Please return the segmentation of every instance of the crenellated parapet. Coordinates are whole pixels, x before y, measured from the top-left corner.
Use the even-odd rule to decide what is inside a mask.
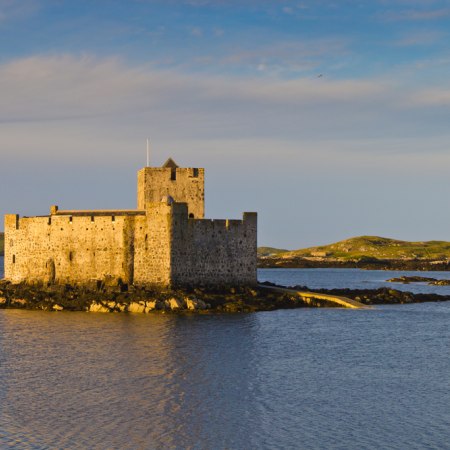
[[[173,198],[175,202],[188,204],[188,213],[194,218],[203,218],[205,214],[204,199],[204,168],[179,168],[171,158],[161,167],[145,167],[138,172],[137,198],[137,209],[144,209],[146,203],[159,202],[163,198],[169,196]]]

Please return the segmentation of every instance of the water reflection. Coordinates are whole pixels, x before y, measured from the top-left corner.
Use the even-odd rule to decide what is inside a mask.
[[[220,317],[207,316],[202,317],[109,315],[74,313],[53,313],[17,311],[1,311],[0,322],[2,339],[0,379],[2,383],[0,415],[2,426],[0,441],[9,445],[13,442],[25,447],[92,448],[183,448],[188,444],[210,449],[220,444],[220,448],[234,448],[236,439],[247,448],[255,447],[247,427],[257,428],[259,421],[253,402],[258,395],[255,389],[254,334],[258,325],[256,315]]]
[[[299,448],[318,449],[330,448],[349,449],[389,448],[396,449],[448,448],[450,440],[450,383],[449,378],[450,302],[379,307],[372,310],[302,309],[242,315],[219,315],[199,316],[102,314],[0,310],[0,448],[41,449],[55,448],[132,449],[178,448],[207,449]]]

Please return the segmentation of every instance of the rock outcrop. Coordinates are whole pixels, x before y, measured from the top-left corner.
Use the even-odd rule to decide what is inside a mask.
[[[309,307],[334,306],[328,302],[320,300],[318,295],[316,301],[308,301],[292,292],[285,292],[281,289],[267,289],[263,287],[231,287],[227,289],[211,290],[198,288],[190,290],[151,290],[133,286],[124,292],[122,287],[111,288],[100,284],[96,289],[72,286],[35,286],[20,284],[15,285],[1,279],[0,284],[0,308],[11,308],[34,309],[57,312],[62,311],[78,311],[112,313],[134,313],[139,314],[156,313],[201,313],[221,312],[232,313],[263,311]],[[369,290],[332,289],[315,289],[314,292],[346,297],[367,305],[408,303],[450,300],[450,296],[431,294],[415,294],[384,288]],[[312,292],[306,286],[293,286],[288,289],[306,292]],[[267,282],[262,284],[268,287],[282,287]]]

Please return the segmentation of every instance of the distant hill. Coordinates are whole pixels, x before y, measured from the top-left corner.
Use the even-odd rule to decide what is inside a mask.
[[[260,255],[260,266],[298,267],[325,266],[329,266],[335,263],[339,266],[349,263],[377,263],[395,261],[400,265],[404,262],[411,261],[426,261],[431,264],[442,263],[448,264],[450,260],[450,242],[440,241],[410,242],[375,236],[360,236],[326,245],[290,251],[285,251],[274,249],[271,255]]]
[[[258,247],[257,252],[258,256],[260,257],[267,256],[278,255],[278,254],[287,252],[290,251],[285,249],[281,249],[270,247]]]
[[[371,257],[379,259],[450,259],[450,242],[440,241],[412,242],[398,240],[374,236],[362,236],[341,241],[327,245],[297,250],[288,253],[293,256],[338,258],[347,259],[358,259],[362,257]]]
[[[0,256],[3,256],[4,254],[4,233],[2,232],[0,232]]]

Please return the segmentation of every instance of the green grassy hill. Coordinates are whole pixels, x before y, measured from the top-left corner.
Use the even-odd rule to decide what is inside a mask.
[[[450,259],[450,242],[440,241],[412,242],[398,240],[374,236],[361,236],[337,242],[332,244],[291,251],[278,251],[274,250],[271,256],[282,258],[309,258],[338,259],[342,261],[351,260],[359,260],[362,258],[393,259],[398,260],[415,259],[438,260],[445,260]]]
[[[4,252],[4,233],[2,232],[0,232],[0,256],[3,256]]]

